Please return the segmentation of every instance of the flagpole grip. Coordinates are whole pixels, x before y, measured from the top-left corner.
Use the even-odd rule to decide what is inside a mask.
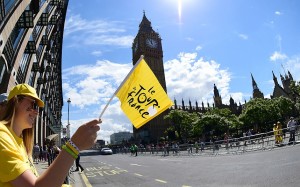
[[[112,100],[114,98],[115,94],[110,98],[110,99],[102,111],[99,117],[99,120],[101,120],[101,119],[109,104]]]

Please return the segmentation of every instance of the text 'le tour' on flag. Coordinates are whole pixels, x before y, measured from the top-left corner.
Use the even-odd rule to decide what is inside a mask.
[[[154,74],[143,58],[141,58],[137,65],[134,68],[132,72],[119,88],[117,91],[116,95],[119,99],[121,103],[121,107],[123,111],[133,124],[135,128],[139,128],[152,119],[167,109],[172,106],[172,102]]]

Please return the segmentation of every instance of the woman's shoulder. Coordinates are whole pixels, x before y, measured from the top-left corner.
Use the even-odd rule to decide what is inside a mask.
[[[8,133],[9,131],[8,127],[7,127],[3,121],[0,121],[0,132],[4,132]]]

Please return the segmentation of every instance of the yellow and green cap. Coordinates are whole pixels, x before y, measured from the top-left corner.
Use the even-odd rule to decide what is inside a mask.
[[[44,107],[44,103],[38,96],[35,89],[29,85],[27,84],[19,84],[17,85],[10,91],[7,100],[8,98],[8,101],[14,97],[20,95],[29,96],[35,99],[39,107]]]

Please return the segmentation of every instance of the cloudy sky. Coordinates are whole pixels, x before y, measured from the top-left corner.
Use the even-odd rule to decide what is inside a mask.
[[[300,80],[300,20],[300,0],[226,0],[222,1],[214,0],[108,0],[89,0],[88,2],[82,1],[70,1],[68,8],[65,24],[62,67],[64,104],[63,113],[63,126],[67,126],[68,106],[67,99],[71,98],[70,113],[71,135],[81,124],[98,117],[109,99],[132,67],[132,43],[137,33],[144,11],[147,18],[151,21],[153,29],[159,33],[162,39],[165,72],[167,88],[169,97],[181,103],[182,98],[187,104],[190,99],[193,104],[197,101],[212,104],[213,87],[215,83],[223,99],[223,103],[228,103],[230,96],[238,103],[250,99],[252,94],[251,73],[252,73],[260,89],[267,98],[272,95],[274,84],[272,78],[272,70],[278,78],[288,70],[294,75],[294,79]],[[132,131],[132,126],[127,118],[120,109],[118,99],[115,98],[104,114],[100,132],[97,138],[109,141],[109,135],[115,132],[124,131]]]

